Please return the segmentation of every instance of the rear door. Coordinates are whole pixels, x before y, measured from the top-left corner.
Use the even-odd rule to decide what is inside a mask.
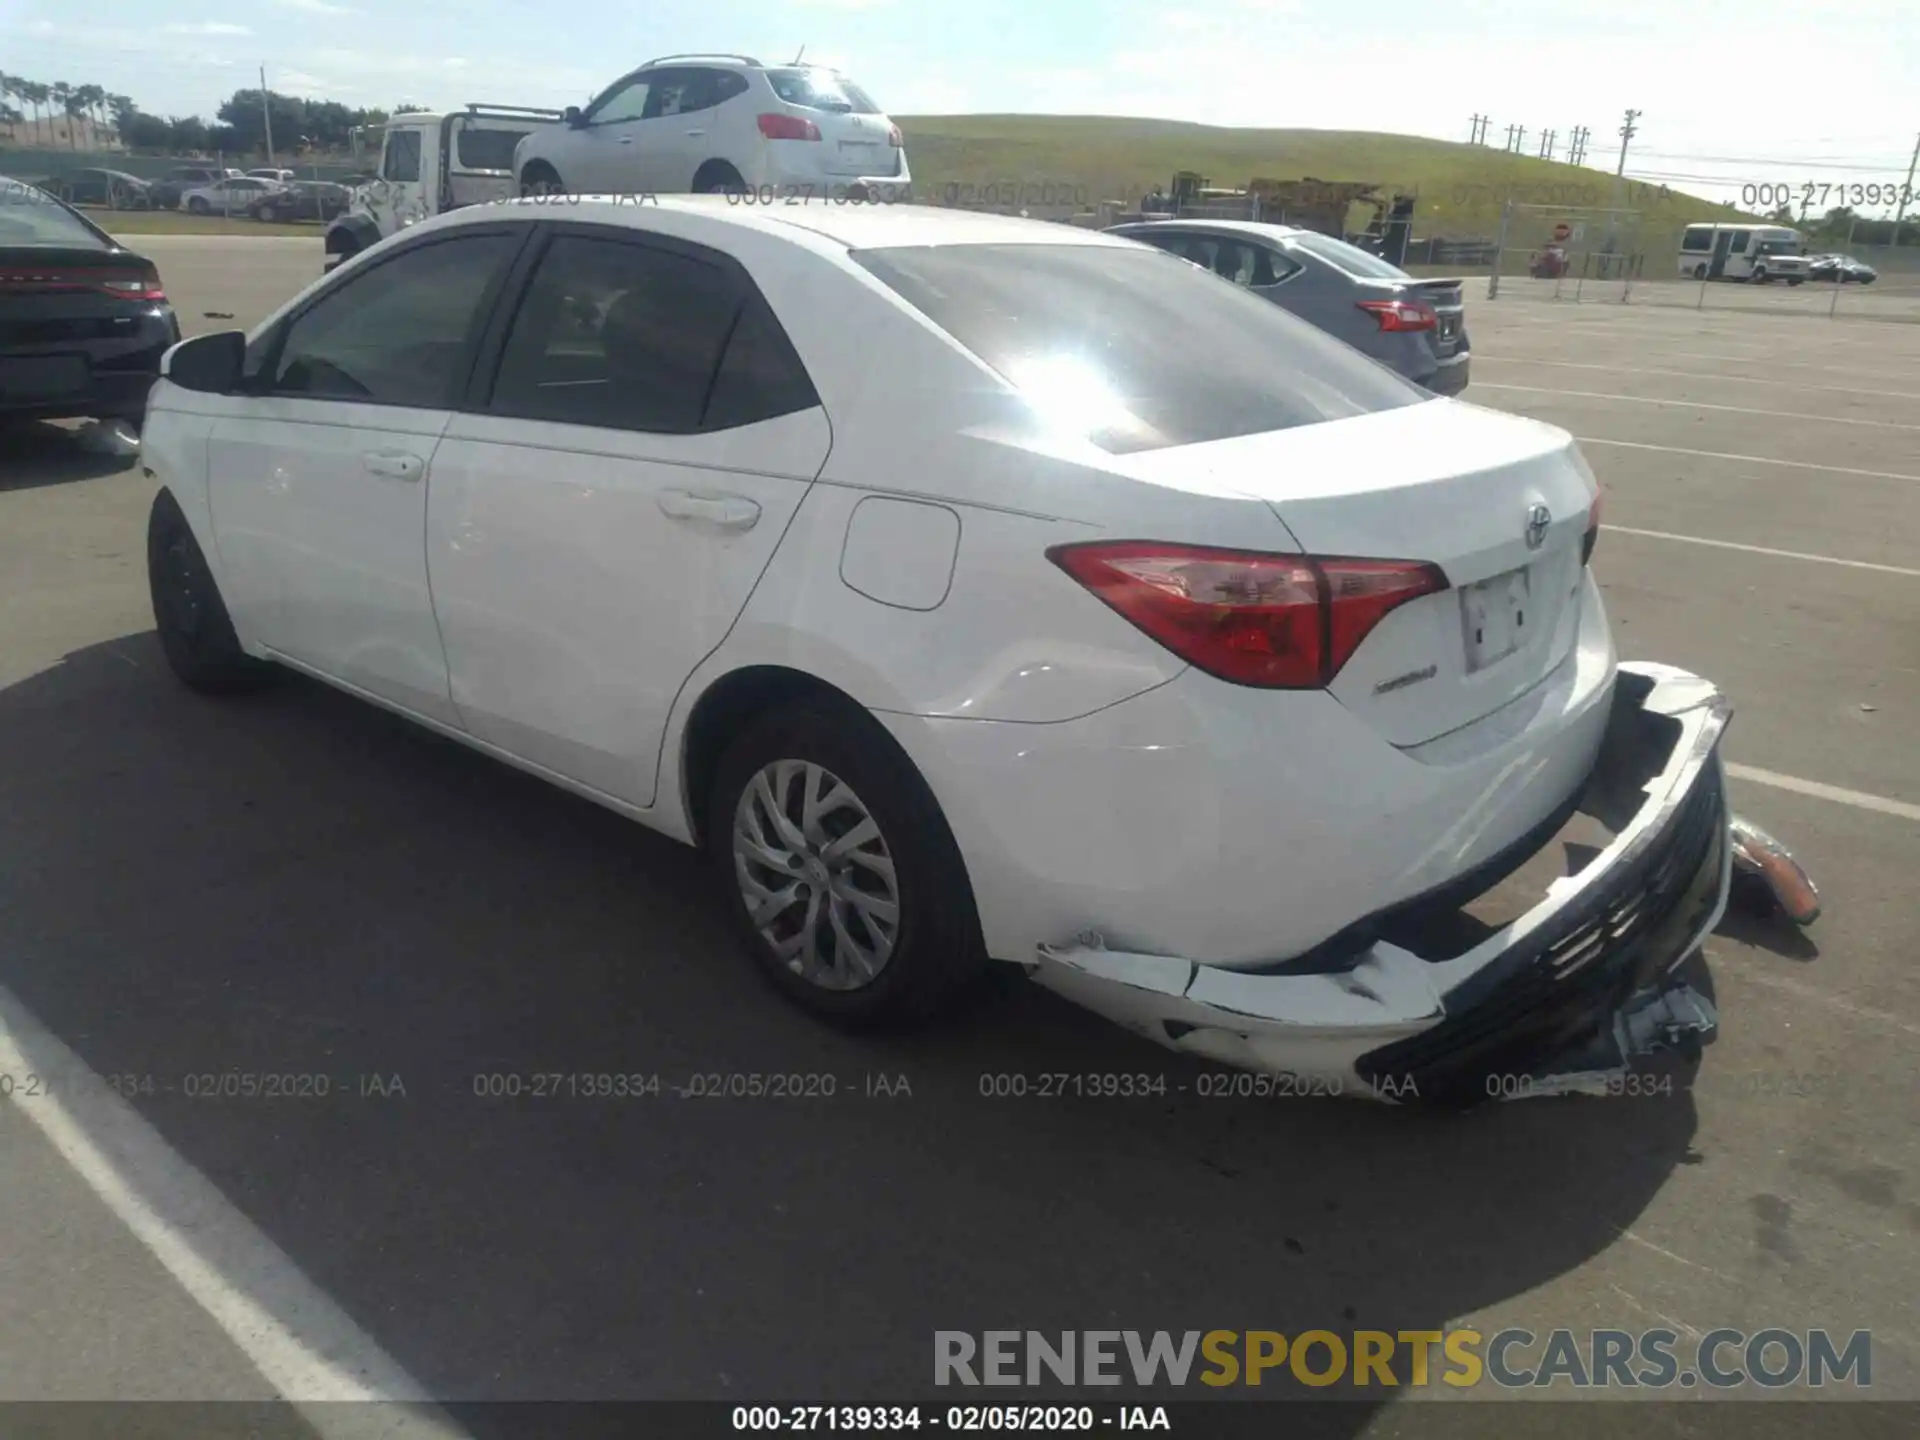
[[[251,395],[216,424],[209,441],[209,498],[228,602],[258,640],[294,660],[434,720],[458,723],[448,692],[447,667],[430,600],[425,551],[426,508],[436,447],[467,373],[478,337],[525,230],[505,227],[435,236],[349,274],[288,319],[261,353]]]
[[[631,229],[543,222],[544,239],[514,308],[502,305],[465,410],[451,421],[436,453],[425,544],[436,614],[450,664],[453,698],[469,731],[523,759],[630,805],[652,804],[667,713],[683,682],[730,630],[826,456],[831,438],[824,412],[784,334],[745,274],[726,256]]]

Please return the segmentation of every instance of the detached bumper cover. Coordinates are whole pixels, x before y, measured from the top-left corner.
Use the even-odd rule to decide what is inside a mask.
[[[1668,666],[1624,663],[1619,669],[1606,737],[1587,789],[1632,792],[1638,801],[1607,847],[1577,874],[1554,881],[1537,905],[1463,954],[1434,961],[1382,939],[1370,944],[1352,966],[1332,973],[1274,974],[1222,969],[1181,958],[1110,951],[1094,933],[1063,946],[1042,946],[1028,969],[1035,981],[1163,1045],[1246,1068],[1324,1078],[1353,1093],[1447,1103],[1586,1088],[1654,1049],[1696,1044],[1718,1024],[1710,1002],[1673,980],[1671,971],[1698,948],[1725,912],[1733,853],[1719,743],[1732,709],[1710,682]]]

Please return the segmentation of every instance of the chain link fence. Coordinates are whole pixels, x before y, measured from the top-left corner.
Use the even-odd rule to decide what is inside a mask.
[[[1509,204],[1504,208],[1491,259],[1487,298],[1628,302],[1643,278],[1646,255],[1641,213],[1622,209]]]

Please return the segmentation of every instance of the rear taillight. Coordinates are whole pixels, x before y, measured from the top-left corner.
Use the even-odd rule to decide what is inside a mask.
[[[892,148],[898,149],[903,147],[903,135],[897,124],[892,124],[889,130],[889,143]]]
[[[1601,523],[1602,503],[1602,493],[1597,490],[1591,504],[1582,543],[1582,562],[1584,566],[1589,563],[1596,544]]]
[[[1316,689],[1330,683],[1366,637],[1393,609],[1417,597],[1449,588],[1445,574],[1435,565],[1406,561],[1281,555],[1143,541],[1122,541],[1059,546],[1048,550],[1048,558],[1137,628],[1187,662],[1223,680],[1240,685],[1277,689]]]
[[[758,116],[758,127],[763,137],[772,140],[786,140],[821,141],[821,133],[814,122],[806,118],[777,113],[764,113]]]
[[[1438,316],[1432,307],[1422,301],[1394,300],[1358,302],[1358,307],[1374,315],[1382,331],[1393,332],[1433,331],[1438,325]]]
[[[0,291],[15,293],[49,293],[85,291],[97,291],[121,298],[145,301],[163,301],[166,297],[157,273],[150,270],[143,272],[71,270],[13,270],[0,273]]]
[[[145,274],[108,277],[100,282],[100,288],[111,294],[125,298],[144,301],[163,301],[167,297],[157,274],[150,272]]]

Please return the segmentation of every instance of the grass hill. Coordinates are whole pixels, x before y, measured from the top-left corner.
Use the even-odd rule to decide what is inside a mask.
[[[1606,208],[1612,201],[1612,173],[1456,142],[1358,131],[1223,128],[1175,121],[1098,116],[974,115],[899,117],[918,187],[1009,183],[1083,187],[1092,199],[1137,199],[1156,185],[1165,187],[1177,170],[1195,170],[1218,186],[1238,187],[1255,178],[1369,181],[1419,195],[1416,235],[1492,236],[1498,228],[1502,203],[1509,195],[1518,202]],[[1674,231],[1692,221],[1733,216],[1730,206],[1630,181],[1622,206],[1640,212],[1642,233]]]

